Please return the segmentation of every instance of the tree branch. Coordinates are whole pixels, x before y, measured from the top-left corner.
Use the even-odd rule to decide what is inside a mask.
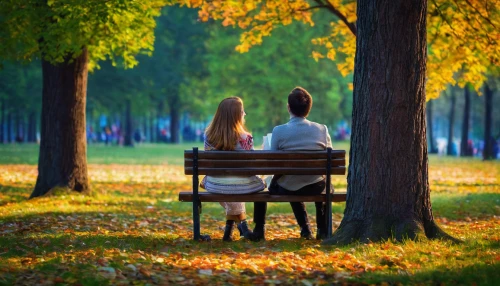
[[[318,5],[319,6],[314,6],[314,8],[325,8],[338,17],[350,30],[355,37],[357,34],[357,29],[355,23],[350,23],[347,19],[345,15],[344,15],[338,10],[330,3],[328,1],[325,3],[320,0],[314,0]]]
[[[471,4],[469,0],[465,0],[466,3],[475,10],[478,14],[479,15],[491,25],[496,29],[496,27],[488,17],[483,16],[479,10],[474,6]]]
[[[307,11],[320,8],[328,8],[328,6],[324,5],[319,5],[317,6],[311,6],[307,8],[303,9],[299,9],[299,11]]]

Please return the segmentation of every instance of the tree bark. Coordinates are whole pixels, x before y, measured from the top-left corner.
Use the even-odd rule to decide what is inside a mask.
[[[485,108],[485,118],[484,139],[483,160],[487,160],[494,159],[493,149],[495,140],[492,136],[492,123],[493,91],[486,82],[484,86]]]
[[[447,151],[447,155],[457,155],[455,154],[454,153],[453,145],[454,129],[455,110],[456,102],[456,97],[454,92],[452,89],[451,93],[450,102],[449,121],[448,140]]]
[[[472,156],[472,149],[471,151],[468,144],[469,138],[469,128],[470,120],[471,102],[470,89],[466,86],[464,89],[464,99],[465,97],[464,108],[462,126],[461,142],[460,151],[460,155],[461,157]]]
[[[88,51],[84,48],[79,56],[73,59],[67,58],[63,63],[55,64],[42,60],[43,89],[42,93],[41,138],[37,180],[36,185],[30,198],[41,196],[45,194],[54,187],[61,187],[84,193],[90,192],[87,171],[87,160],[86,155],[87,151],[86,138],[86,117],[85,113],[88,69]]]
[[[428,153],[434,154],[438,152],[434,138],[433,131],[433,100],[429,100],[427,103],[426,107],[427,115],[427,130],[429,134],[428,139],[429,137],[429,142],[428,144],[430,148],[430,152]]]
[[[133,128],[132,124],[131,105],[131,100],[126,98],[125,124],[124,129],[125,134],[124,135],[124,146],[132,147],[134,146],[133,139]]]
[[[428,180],[428,165],[425,117],[426,35],[426,0],[358,0],[357,13],[358,36],[355,60],[353,106],[353,121],[346,207],[343,220],[331,239],[324,240],[323,244],[345,244],[357,241],[365,243],[393,238],[399,241],[406,239],[417,239],[425,235],[430,238],[447,237],[435,224],[432,213]]]

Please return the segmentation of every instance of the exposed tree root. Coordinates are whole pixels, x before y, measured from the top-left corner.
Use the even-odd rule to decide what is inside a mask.
[[[388,240],[394,240],[400,242],[407,240],[419,241],[424,240],[426,236],[429,239],[441,239],[451,241],[458,244],[461,241],[447,234],[436,225],[434,221],[423,223],[413,219],[392,220],[387,218],[383,219],[373,219],[349,221],[343,220],[340,225],[331,238],[327,239],[322,242],[323,245],[344,245],[356,242],[367,243]]]
[[[428,221],[424,222],[426,236],[430,239],[439,239],[449,241],[453,243],[462,243],[463,241],[458,239],[451,236],[445,232],[432,220],[433,221]]]

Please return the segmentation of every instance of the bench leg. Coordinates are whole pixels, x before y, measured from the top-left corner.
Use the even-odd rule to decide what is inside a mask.
[[[332,202],[329,202],[327,206],[327,213],[328,211],[327,220],[327,237],[330,238],[332,237],[332,225],[333,227],[332,218]]]
[[[200,207],[199,207],[201,203],[197,200],[193,200],[193,239],[196,241],[200,240],[201,236],[200,235]]]

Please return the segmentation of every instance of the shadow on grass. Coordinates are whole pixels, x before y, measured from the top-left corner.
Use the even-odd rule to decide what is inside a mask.
[[[441,285],[445,283],[448,285],[488,285],[497,286],[500,280],[500,263],[493,264],[476,264],[464,267],[456,266],[449,266],[453,269],[443,267],[429,271],[420,271],[412,275],[404,274],[394,275],[378,273],[369,273],[355,279],[353,281],[371,284],[378,284],[384,282],[394,285],[400,284],[407,285],[412,285],[416,284],[423,285]]]
[[[13,186],[5,185],[0,185],[0,207],[7,204],[12,203],[19,203],[28,199],[32,189],[30,188]]]
[[[145,234],[128,235],[124,234],[72,234],[58,233],[51,235],[44,235],[39,237],[27,236],[18,236],[14,239],[8,236],[0,237],[0,245],[8,247],[8,251],[0,255],[1,258],[22,257],[27,257],[47,254],[45,253],[56,252],[60,254],[73,254],[84,251],[90,250],[95,251],[96,255],[101,255],[107,249],[117,249],[129,251],[135,251],[139,250],[144,251],[158,250],[166,245],[174,245],[176,241],[178,242],[183,240],[171,235]]]
[[[462,219],[468,217],[478,217],[485,216],[500,215],[500,210],[498,207],[500,204],[500,193],[471,193],[467,194],[437,194],[432,196],[432,204],[435,216],[439,217],[440,216],[446,217],[452,219]]]

